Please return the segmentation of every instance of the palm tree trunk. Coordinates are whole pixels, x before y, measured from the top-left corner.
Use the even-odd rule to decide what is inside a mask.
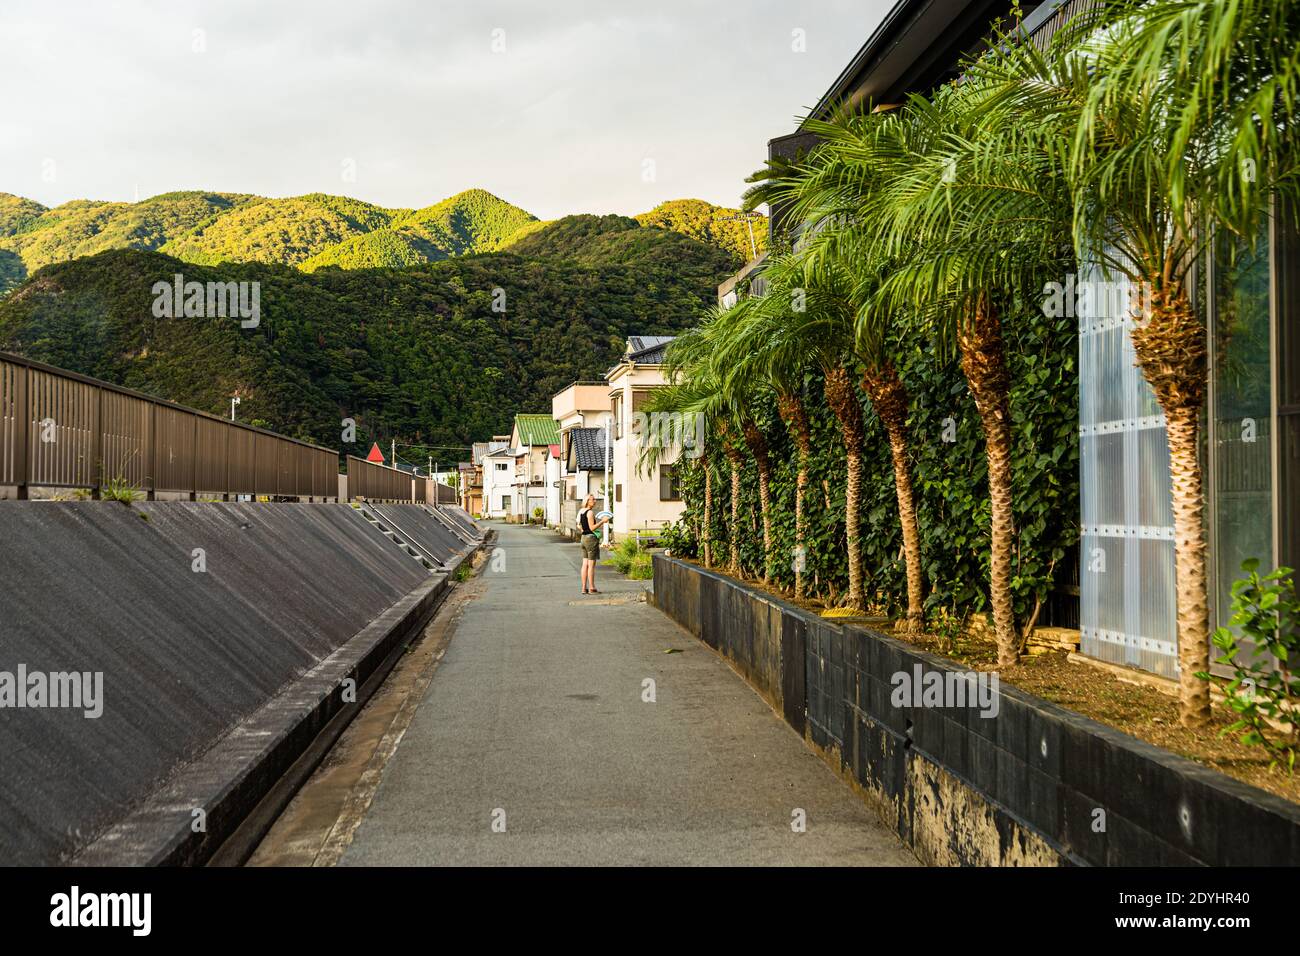
[[[711,521],[712,517],[712,470],[706,458],[701,458],[704,467],[705,477],[703,523],[702,552],[705,568],[712,568],[712,553],[711,549],[712,533]]]
[[[1012,475],[1009,400],[1010,377],[1007,369],[998,313],[986,297],[980,297],[958,334],[962,368],[974,399],[985,439],[991,512],[990,577],[989,587],[999,666],[1010,666],[1018,660],[1019,644],[1015,630],[1011,586],[1014,525],[1011,488]]]
[[[743,465],[743,457],[739,451],[729,445],[724,449],[730,465],[731,517],[729,528],[729,560],[731,572],[737,576],[742,576],[739,542],[741,484],[741,472]]]
[[[762,580],[765,584],[769,581],[771,563],[770,482],[770,462],[767,443],[762,431],[752,421],[746,420],[743,430],[744,438],[755,460],[758,474],[763,541],[763,561]]]
[[[806,410],[798,396],[784,395],[779,398],[779,405],[782,416],[794,438],[798,459],[798,465],[795,494],[795,545],[797,554],[794,565],[795,583],[795,598],[804,597],[804,577],[805,553],[804,549],[805,527],[804,505],[807,485],[809,480],[808,465],[811,455],[811,431]]]
[[[880,367],[864,371],[863,382],[873,407],[885,428],[889,441],[893,466],[907,578],[908,607],[903,631],[913,633],[920,632],[924,622],[921,554],[914,493],[908,462],[908,440],[907,429],[908,395],[892,363],[885,362]]]
[[[860,542],[859,505],[861,490],[862,453],[864,442],[863,414],[848,371],[844,366],[837,366],[826,370],[824,388],[828,403],[840,424],[846,453],[846,485],[845,518],[849,581],[849,589],[846,599],[846,606],[859,610],[865,609]]]
[[[1210,718],[1209,683],[1196,677],[1196,672],[1207,671],[1210,664],[1203,483],[1199,451],[1199,431],[1206,384],[1206,334],[1181,285],[1166,290],[1156,280],[1148,284],[1150,300],[1146,322],[1130,332],[1139,365],[1165,415],[1170,462],[1171,496],[1174,522],[1179,670],[1180,724],[1194,728],[1204,726]]]

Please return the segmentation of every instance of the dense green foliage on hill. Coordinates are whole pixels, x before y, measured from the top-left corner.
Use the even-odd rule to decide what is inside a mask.
[[[138,203],[70,202],[53,209],[14,196],[0,195],[0,258],[12,263],[8,271],[20,278],[45,265],[116,248],[158,249],[171,239],[244,206],[254,197],[240,195],[197,192],[183,192],[160,195]],[[0,276],[7,271],[0,265]],[[12,260],[17,255],[21,265]]]
[[[253,263],[201,266],[154,253],[121,249],[46,267],[0,301],[0,348],[219,414],[228,411],[230,395],[241,395],[240,415],[284,433],[339,447],[340,419],[351,416],[358,424],[355,453],[364,455],[372,440],[460,446],[507,430],[516,411],[547,411],[553,394],[574,380],[599,377],[621,354],[627,334],[671,334],[690,326],[715,294],[714,284],[726,273],[726,258],[718,249],[658,230],[635,230],[646,247],[606,263],[509,252],[471,255],[402,269],[322,270],[310,274],[281,265]],[[181,272],[187,281],[260,281],[261,325],[242,330],[238,319],[155,318],[152,286]],[[467,457],[449,449],[444,460]]]
[[[738,210],[720,207],[699,199],[680,199],[662,203],[650,211],[637,216],[636,220],[644,226],[657,226],[722,248],[730,253],[738,267],[753,258],[750,228],[745,222],[725,218],[739,215]],[[758,216],[752,224],[754,245],[760,255],[766,250],[767,226],[765,218]]]
[[[561,218],[538,229],[509,246],[509,251],[532,257],[566,259],[584,265],[644,263],[676,269],[681,277],[715,283],[736,268],[733,258],[723,248],[693,240],[682,234],[655,227],[642,227],[635,219],[616,215],[599,216],[583,214]]]
[[[401,267],[477,252],[495,251],[522,229],[536,221],[535,217],[481,190],[471,190],[432,206],[395,215],[382,227],[328,246],[301,264],[305,272],[326,266],[337,266],[343,269]]]
[[[51,209],[26,198],[0,193],[0,295],[42,266],[117,248],[157,250],[189,262],[211,265],[227,262],[261,262],[295,266],[309,272],[325,267],[357,269],[406,267],[472,253],[499,251],[553,226],[481,189],[472,189],[420,210],[388,209],[350,198],[317,193],[279,200],[244,194],[193,191],[168,193],[134,203],[75,200]],[[749,257],[745,224],[716,221],[718,216],[736,213],[698,200],[680,200],[663,204],[636,220],[620,217],[583,217],[619,221],[621,233],[640,223],[694,238],[725,250],[731,261],[729,272]],[[656,246],[656,241],[622,236],[586,253],[587,261],[623,261]],[[617,247],[626,245],[639,247],[621,254]],[[760,222],[755,234],[766,233]]]

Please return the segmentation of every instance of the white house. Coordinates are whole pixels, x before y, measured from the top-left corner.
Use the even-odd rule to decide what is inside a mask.
[[[491,451],[484,455],[482,460],[483,478],[482,496],[483,504],[483,513],[490,518],[508,518],[514,511],[514,490],[516,449],[507,446]]]
[[[547,461],[551,453],[551,446],[559,444],[559,433],[555,420],[548,414],[517,414],[510,441],[512,449],[516,452],[513,483],[513,517],[522,520],[530,520],[538,508],[546,515],[548,511]]]
[[[648,427],[636,417],[654,390],[665,385],[662,367],[666,347],[673,337],[657,336],[631,336],[628,340],[624,356],[606,375],[611,401],[612,439],[613,530],[617,536],[639,531],[657,531],[677,520],[685,510],[674,474],[682,453],[680,447],[663,449],[659,462],[650,473],[642,474],[638,467],[643,441],[674,437],[670,432]]]

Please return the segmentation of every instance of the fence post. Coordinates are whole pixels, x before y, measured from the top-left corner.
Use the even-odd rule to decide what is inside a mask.
[[[150,473],[147,477],[149,485],[147,492],[146,500],[156,500],[158,455],[157,450],[158,443],[157,438],[157,420],[158,405],[150,401],[149,406],[148,444],[148,462]]]
[[[231,425],[223,429],[225,437],[225,447],[224,451],[225,461],[225,470],[223,490],[223,497],[225,501],[229,502],[231,493],[231,462],[230,445],[235,426]]]
[[[94,432],[92,438],[92,452],[90,465],[93,470],[90,477],[92,482],[91,493],[92,499],[96,500],[100,499],[104,473],[103,454],[103,433],[104,423],[103,419],[104,391],[101,387],[95,386],[95,403]]]
[[[30,474],[31,408],[30,404],[31,368],[23,364],[20,374],[16,378],[16,386],[19,393],[16,403],[16,461],[15,476],[18,482],[17,495],[18,499],[27,499]]]

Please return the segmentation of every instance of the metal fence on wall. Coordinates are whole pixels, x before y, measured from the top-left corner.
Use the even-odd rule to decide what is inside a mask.
[[[414,479],[411,473],[348,455],[347,460],[347,495],[349,500],[361,498],[378,502],[425,502],[425,479]]]
[[[154,398],[135,391],[5,353],[0,353],[0,485],[16,487],[20,498],[32,487],[85,488],[96,494],[111,481],[145,493],[240,494],[304,498],[338,498],[338,455],[335,451]]]

